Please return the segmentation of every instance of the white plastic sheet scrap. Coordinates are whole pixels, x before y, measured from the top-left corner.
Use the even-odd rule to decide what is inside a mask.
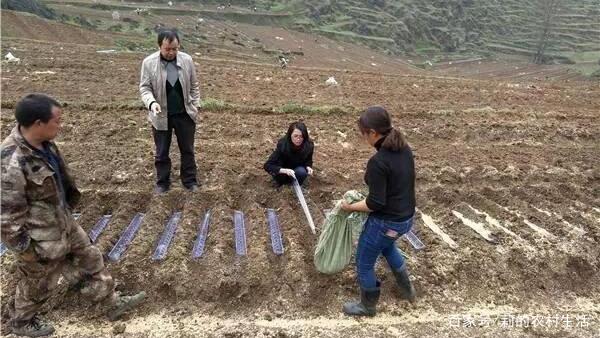
[[[6,61],[10,63],[20,63],[20,58],[16,58],[11,52],[8,52],[5,57]]]
[[[332,76],[328,78],[325,83],[328,85],[333,86],[337,86],[338,84],[338,83],[333,76]]]

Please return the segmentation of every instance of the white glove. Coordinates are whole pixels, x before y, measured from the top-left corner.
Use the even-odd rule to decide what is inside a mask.
[[[284,174],[294,178],[295,180],[295,174],[294,170],[291,169],[281,168],[279,172],[280,174]]]
[[[161,113],[161,109],[160,104],[159,104],[156,102],[154,102],[151,107],[151,110],[153,114],[155,117],[159,115]]]
[[[308,175],[311,176],[313,175],[314,170],[310,167],[306,167]]]

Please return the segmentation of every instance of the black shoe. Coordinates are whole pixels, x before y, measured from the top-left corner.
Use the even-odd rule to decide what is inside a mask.
[[[416,292],[411,282],[409,276],[408,271],[405,267],[398,270],[394,270],[392,271],[396,279],[397,284],[400,290],[400,297],[407,300],[411,302],[411,303],[415,301],[416,297]]]
[[[19,326],[11,325],[11,329],[12,333],[18,336],[37,337],[47,336],[52,334],[55,330],[53,326],[36,316],[34,316],[31,320],[23,325]]]
[[[167,187],[160,185],[156,185],[154,189],[154,193],[160,195],[164,194],[169,191],[169,187]]]
[[[359,316],[374,316],[376,313],[376,307],[380,294],[380,289],[381,288],[377,287],[372,289],[361,289],[361,300],[358,302],[351,302],[345,303],[343,307],[343,311],[346,315]]]

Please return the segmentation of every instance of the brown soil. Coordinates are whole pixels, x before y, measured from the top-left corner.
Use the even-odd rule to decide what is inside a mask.
[[[3,39],[7,37],[23,39],[40,40],[58,42],[65,42],[77,44],[111,45],[113,39],[107,34],[92,32],[73,25],[63,24],[50,20],[43,19],[32,14],[3,10],[1,14],[1,21],[2,35]]]
[[[203,95],[244,106],[263,107],[257,110],[232,109],[220,112],[203,112],[196,136],[196,150],[202,187],[196,195],[184,192],[178,181],[179,155],[173,146],[173,190],[165,196],[152,195],[153,153],[151,131],[137,95],[138,73],[143,53],[98,54],[93,46],[2,39],[2,51],[15,47],[23,61],[20,65],[3,65],[2,84],[1,135],[4,139],[13,126],[13,103],[27,92],[46,92],[65,102],[63,129],[58,141],[84,194],[79,222],[87,231],[103,213],[115,215],[97,245],[107,253],[137,211],[147,213],[140,230],[121,262],[108,264],[123,291],[147,290],[149,301],[124,319],[126,336],[225,336],[324,337],[370,336],[593,337],[600,329],[600,229],[600,117],[600,90],[597,84],[586,82],[536,84],[536,88],[506,82],[292,68],[283,70],[268,66],[196,57]],[[399,244],[410,256],[408,261],[420,299],[413,307],[397,298],[393,279],[382,261],[376,269],[384,284],[378,317],[366,320],[347,319],[340,314],[341,303],[356,296],[357,288],[353,266],[332,277],[316,272],[312,259],[317,237],[311,234],[291,189],[275,190],[261,166],[290,121],[304,119],[316,144],[315,174],[306,192],[316,224],[322,224],[322,212],[347,190],[363,187],[362,174],[372,150],[362,143],[355,129],[356,115],[275,114],[269,110],[287,103],[360,107],[382,103],[393,113],[395,124],[403,130],[415,153],[418,174],[417,191],[419,211],[430,216],[459,246],[453,250],[426,226],[418,213],[415,229],[427,248],[417,253],[402,240]],[[56,323],[59,336],[112,336],[117,328],[104,321],[98,311],[73,292],[62,290],[48,305],[46,317]],[[507,315],[589,315],[589,327],[502,327],[497,323],[490,326],[453,327],[454,316],[489,316],[496,318]],[[175,210],[184,214],[165,261],[156,264],[150,258],[167,218]],[[278,209],[286,253],[280,258],[271,253],[265,208]],[[236,258],[233,238],[232,211],[245,211],[249,256]],[[195,262],[190,256],[198,225],[207,209],[212,209],[212,222],[204,256]],[[2,257],[2,304],[8,302],[17,278],[11,253]],[[462,222],[452,210],[492,231],[498,243],[491,244]],[[341,83],[338,87],[327,87],[323,82],[332,74]],[[513,234],[492,225],[494,219]],[[548,232],[548,236],[534,229],[535,225]],[[47,70],[56,74],[35,74]]]

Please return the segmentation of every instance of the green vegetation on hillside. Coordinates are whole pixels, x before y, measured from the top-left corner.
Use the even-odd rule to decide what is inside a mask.
[[[55,13],[50,9],[43,4],[42,4],[37,0],[1,0],[0,5],[1,9],[5,9],[26,12],[32,13],[45,18],[52,19],[55,17]]]
[[[600,7],[597,0],[406,0],[187,0],[186,5],[197,4],[193,9],[167,6],[168,0],[136,0],[140,7],[150,5],[150,15],[197,15],[207,18],[261,25],[282,27],[319,34],[335,39],[363,45],[390,54],[422,56],[431,61],[493,56],[497,54],[522,55],[541,63],[552,63],[585,64],[585,74],[597,63],[600,52]],[[3,9],[7,3],[43,3],[52,6],[77,6],[108,10],[128,10],[134,5],[118,1],[98,3],[76,0],[2,0]],[[95,20],[72,16],[66,20],[84,27],[120,32],[133,31],[145,32],[143,27],[132,21],[125,25],[105,27]],[[551,2],[559,4],[548,17],[544,11]],[[218,5],[232,4],[224,9],[216,9]],[[543,57],[536,56],[543,45]]]

